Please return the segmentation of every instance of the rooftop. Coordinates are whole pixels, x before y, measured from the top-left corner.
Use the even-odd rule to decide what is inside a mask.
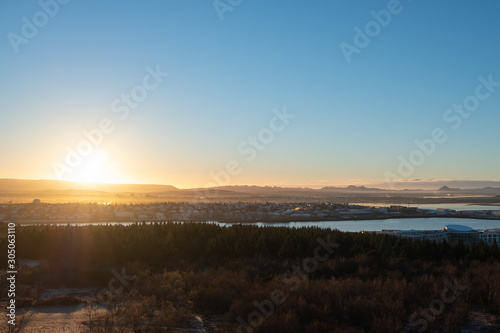
[[[445,228],[446,231],[459,232],[469,232],[474,231],[471,227],[460,225],[447,225]]]

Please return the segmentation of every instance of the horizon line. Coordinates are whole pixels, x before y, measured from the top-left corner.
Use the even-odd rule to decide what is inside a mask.
[[[0,177],[0,180],[38,181],[52,181],[73,183],[77,183],[83,185],[129,185],[162,186],[171,186],[181,190],[198,189],[205,189],[223,187],[236,187],[240,186],[255,187],[299,188],[308,189],[320,189],[328,187],[346,188],[352,186],[391,190],[389,184],[383,181],[378,181],[356,182],[329,184],[247,184],[231,184],[211,186],[202,186],[179,184],[150,183],[134,182],[90,182],[71,180],[66,180],[46,178],[20,178]],[[418,185],[445,184],[441,186],[446,186],[448,185],[443,183],[454,183],[458,182],[471,183],[480,183],[489,182],[498,183],[500,187],[500,180],[492,179],[471,180],[469,179],[409,179],[396,182],[393,184]],[[419,188],[413,188],[413,190],[417,190]]]

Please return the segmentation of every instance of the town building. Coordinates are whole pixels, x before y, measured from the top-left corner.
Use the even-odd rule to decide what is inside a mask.
[[[480,233],[479,238],[481,240],[485,243],[488,244],[492,244],[495,242],[500,245],[500,229],[487,229]]]
[[[442,230],[383,230],[376,233],[391,235],[411,239],[425,240],[458,242],[469,243],[481,241],[491,245],[495,242],[500,245],[500,228],[498,229],[475,230],[467,226],[459,225],[448,225]]]

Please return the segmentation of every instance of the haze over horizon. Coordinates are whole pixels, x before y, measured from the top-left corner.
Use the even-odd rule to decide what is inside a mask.
[[[170,184],[146,183],[117,183],[95,182],[83,182],[63,180],[39,179],[26,179],[0,178],[0,192],[18,191],[20,186],[25,189],[36,189],[37,191],[58,190],[66,189],[67,190],[106,190],[106,185],[116,185],[118,189],[123,184],[123,192],[133,192],[133,188],[141,188],[140,192],[147,192],[149,187],[149,192],[164,191],[168,187],[181,190],[219,188],[240,188],[253,187],[262,188],[271,187],[297,189],[310,189],[314,190],[331,188],[340,190],[345,189],[357,190],[359,191],[375,189],[386,190],[411,190],[436,191],[442,188],[448,188],[451,190],[464,190],[495,189],[500,191],[500,181],[483,181],[431,180],[424,180],[402,181],[396,183],[391,188],[387,183],[371,184],[360,184],[312,186],[299,184],[278,186],[270,185],[240,184],[231,184],[226,186],[222,185],[206,186],[183,187]]]
[[[240,185],[313,187],[360,185],[384,188],[419,188],[500,186],[500,157],[498,153],[500,113],[500,45],[494,42],[500,29],[499,3],[491,0],[480,3],[445,1],[377,1],[366,3],[339,1],[310,4],[296,1],[256,2],[244,1],[228,10],[214,7],[213,2],[175,1],[142,3],[134,1],[88,2],[44,0],[24,2],[9,1],[0,4],[1,62],[0,108],[3,116],[0,125],[0,178],[69,180],[73,181],[136,184],[164,184],[182,188]]]

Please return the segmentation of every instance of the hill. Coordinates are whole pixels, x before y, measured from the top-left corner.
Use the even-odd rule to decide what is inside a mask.
[[[44,191],[54,191],[52,192],[73,190],[78,191],[95,191],[113,193],[139,193],[137,194],[172,191],[179,191],[176,187],[169,185],[141,184],[122,184],[100,183],[82,183],[69,181],[51,180],[39,180],[17,179],[0,179],[0,192],[16,193],[36,193]]]

